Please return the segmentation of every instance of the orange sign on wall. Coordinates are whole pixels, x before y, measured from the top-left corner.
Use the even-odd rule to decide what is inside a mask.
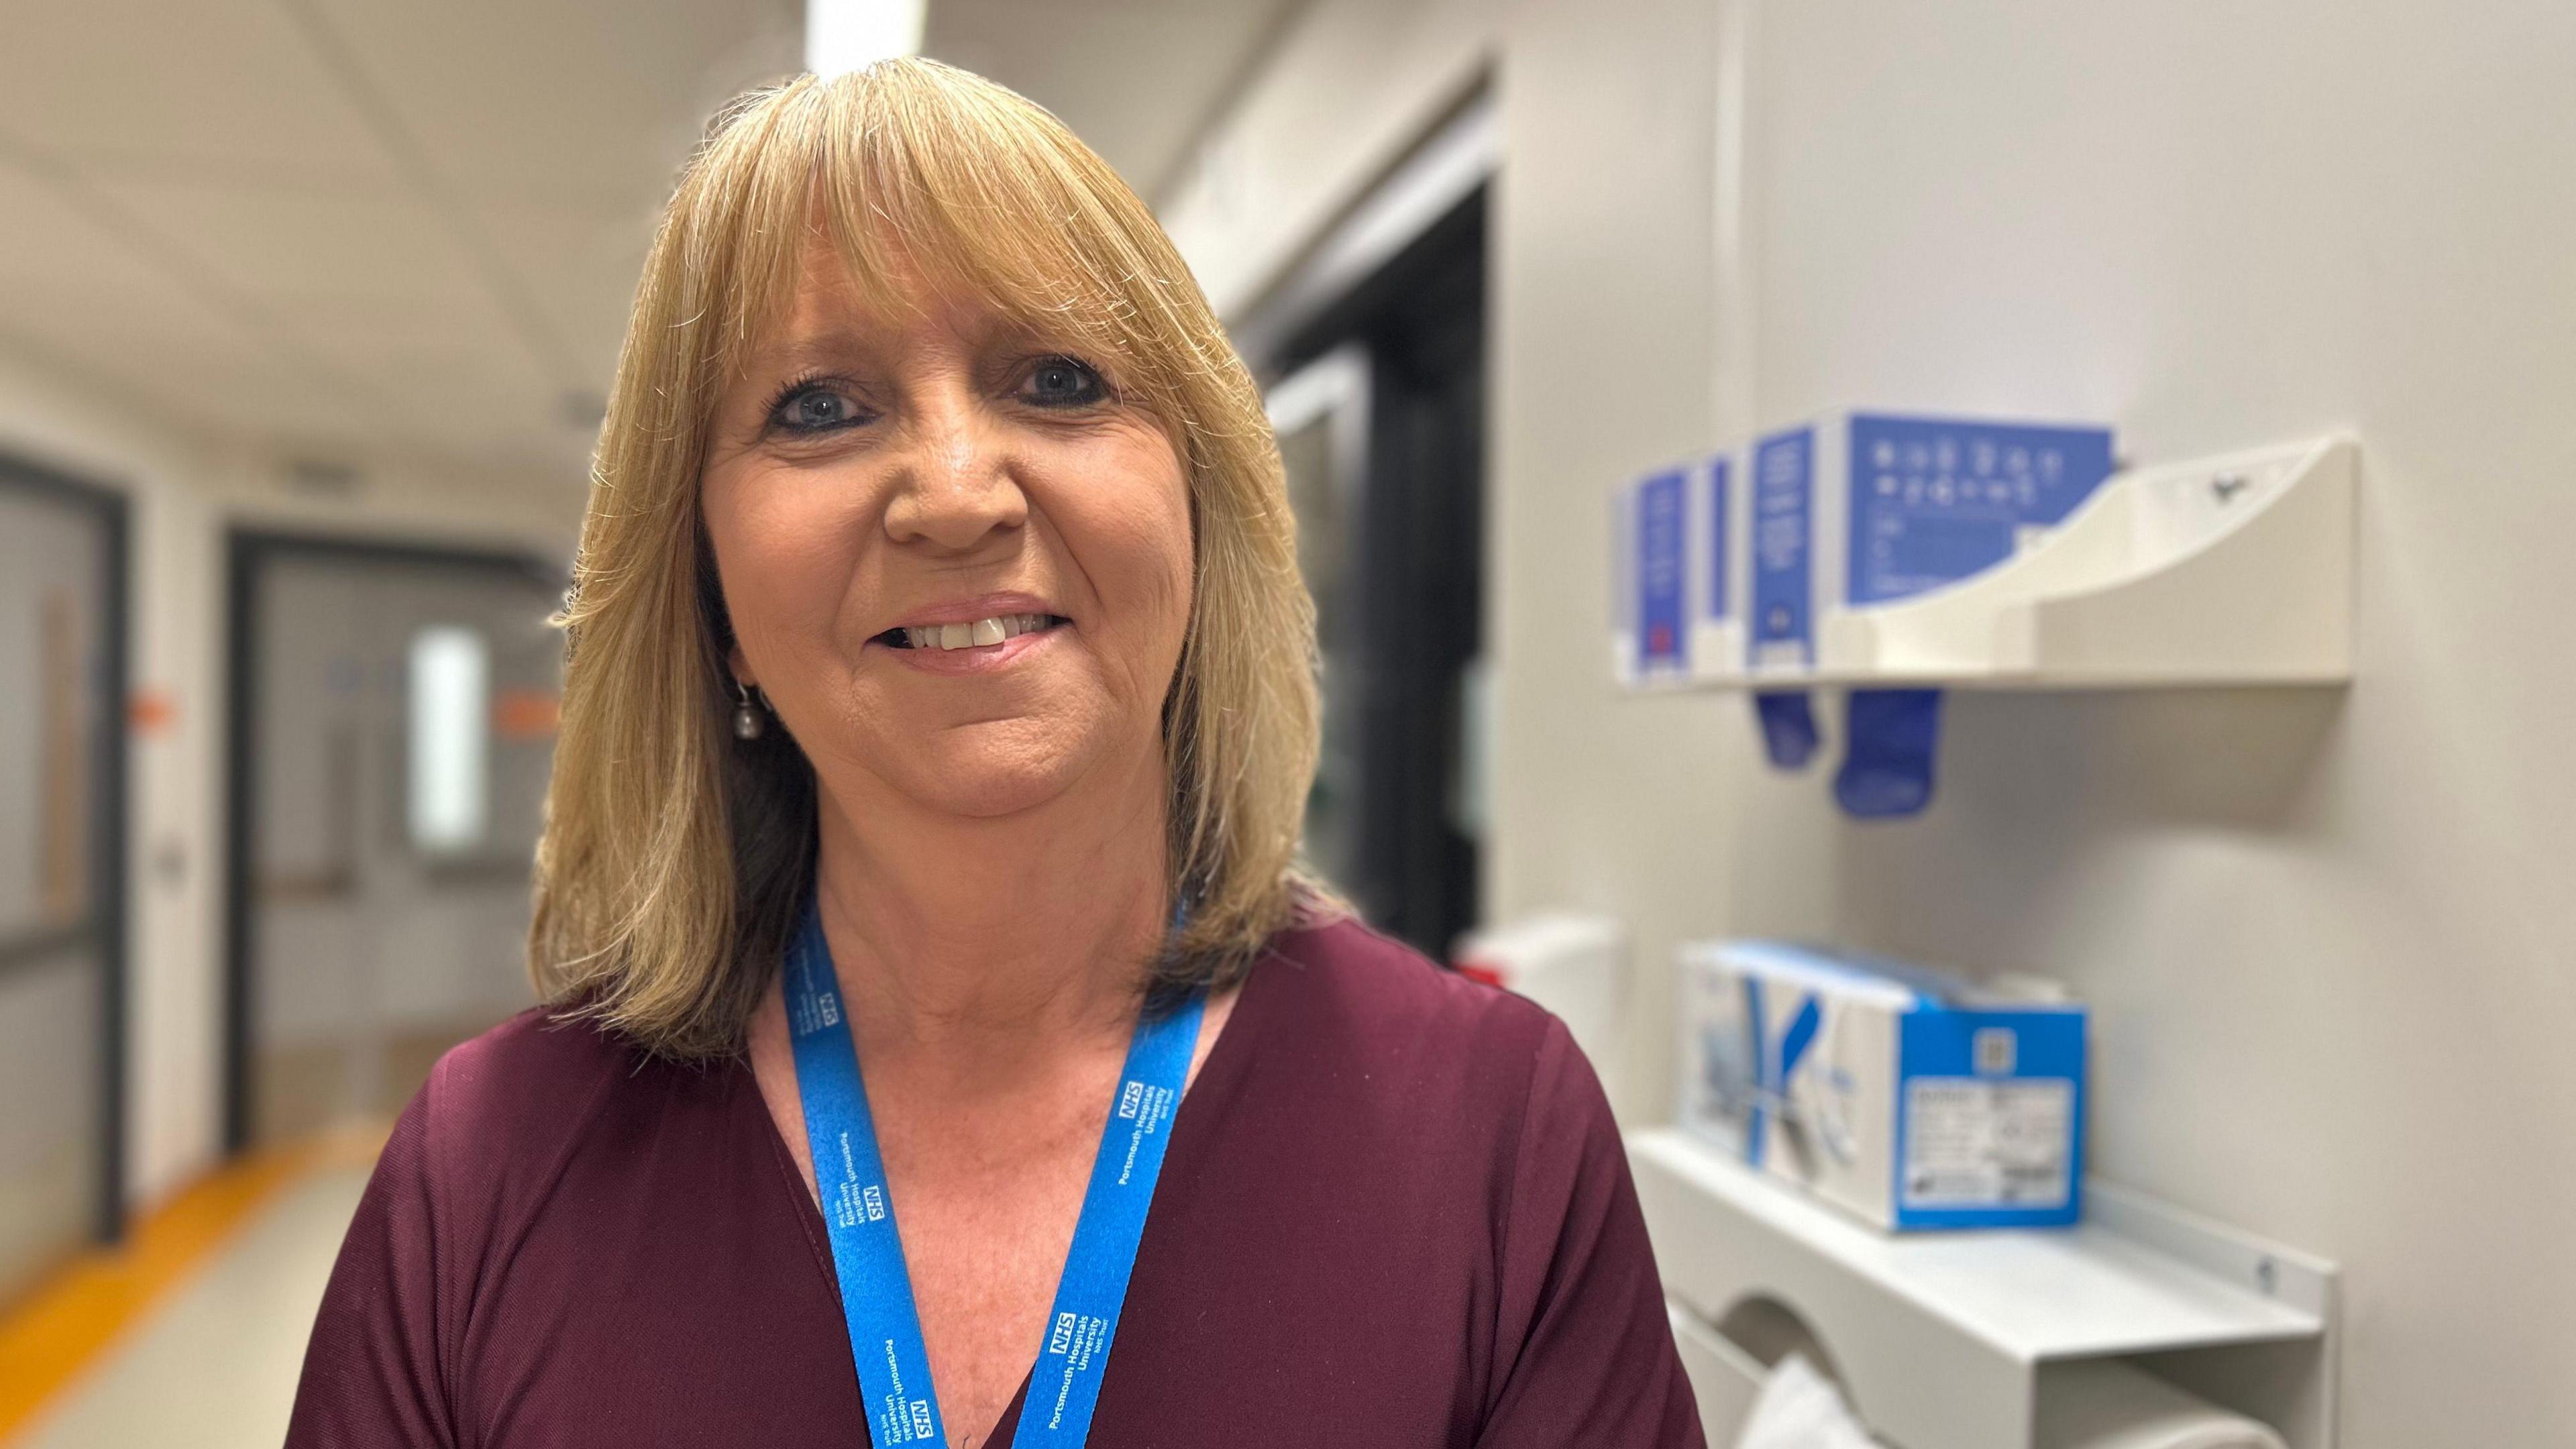
[[[560,696],[554,692],[535,688],[503,688],[496,692],[493,703],[493,728],[497,737],[507,740],[530,740],[551,737],[556,731],[560,713]]]
[[[128,701],[128,722],[130,730],[137,736],[150,737],[165,734],[175,726],[177,711],[176,700],[167,690],[146,687],[133,690]]]

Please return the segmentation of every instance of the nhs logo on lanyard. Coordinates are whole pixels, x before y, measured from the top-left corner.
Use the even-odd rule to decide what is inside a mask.
[[[1132,1120],[1137,1117],[1143,1102],[1145,1087],[1140,1081],[1130,1080],[1124,1084],[1116,1111],[1117,1118]]]

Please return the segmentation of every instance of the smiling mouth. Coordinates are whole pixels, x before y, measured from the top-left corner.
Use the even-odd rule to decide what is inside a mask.
[[[1040,613],[1003,614],[967,622],[914,626],[898,626],[875,636],[875,641],[897,649],[922,649],[950,651],[997,646],[1020,634],[1044,632],[1070,623],[1066,617]]]

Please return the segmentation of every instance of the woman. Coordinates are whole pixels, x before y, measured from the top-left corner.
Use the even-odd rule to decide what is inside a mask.
[[[567,690],[530,954],[546,1005],[449,1054],[399,1122],[349,1234],[309,1348],[290,1444],[1675,1445],[1699,1440],[1614,1126],[1589,1070],[1559,1024],[1520,1000],[1459,980],[1350,920],[1292,864],[1316,743],[1311,624],[1274,448],[1255,389],[1165,236],[1117,177],[1040,109],[978,78],[914,60],[756,95],[727,113],[682,180],[647,266],[600,448],[572,606]]]

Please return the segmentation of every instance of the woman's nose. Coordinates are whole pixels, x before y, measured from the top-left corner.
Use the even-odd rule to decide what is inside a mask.
[[[1016,479],[1008,441],[982,409],[963,399],[942,399],[918,408],[904,433],[893,494],[886,513],[886,531],[898,542],[922,542],[951,552],[971,549],[992,535],[1016,529],[1026,521],[1027,500]]]

